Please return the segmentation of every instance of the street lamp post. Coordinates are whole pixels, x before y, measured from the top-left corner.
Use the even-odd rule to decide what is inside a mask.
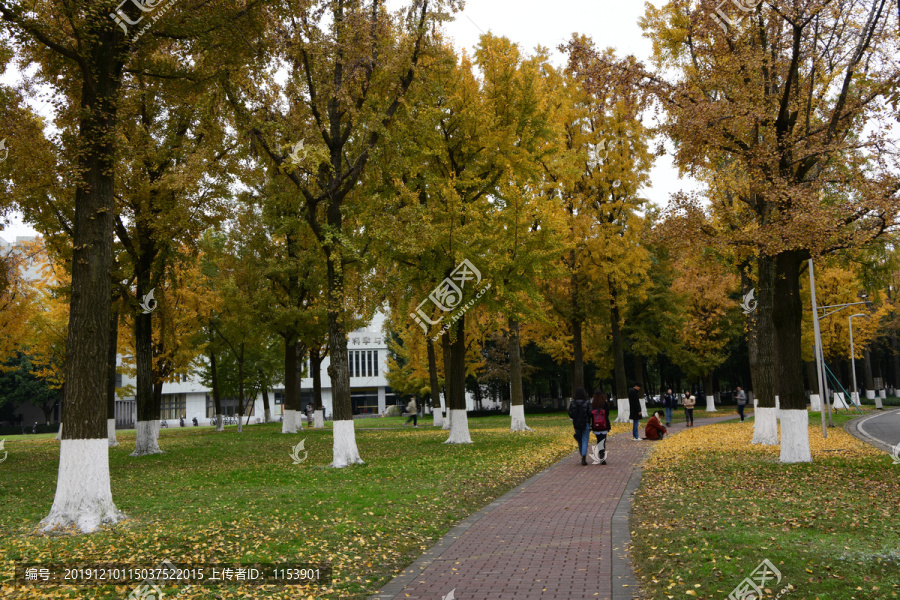
[[[856,317],[867,316],[863,313],[858,313],[848,317],[850,343],[851,365],[853,388],[854,399],[851,395],[851,399],[856,401],[857,406],[860,404],[859,396],[859,392],[857,384],[857,378],[855,368],[855,356],[853,336],[852,319]]]

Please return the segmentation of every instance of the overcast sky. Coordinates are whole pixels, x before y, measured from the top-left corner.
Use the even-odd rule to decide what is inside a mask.
[[[549,48],[557,65],[563,65],[563,56],[555,49],[575,32],[590,35],[599,48],[614,47],[620,55],[632,54],[646,60],[651,52],[650,42],[643,37],[637,21],[644,11],[644,3],[638,0],[469,0],[466,7],[447,28],[457,47],[474,48],[482,31],[506,37],[519,44],[522,49],[529,52],[539,45]],[[679,179],[669,156],[659,157],[651,174],[651,184],[641,192],[655,204],[665,205],[671,193],[684,189],[697,189],[693,181]],[[37,234],[14,214],[0,235],[10,241],[17,236]],[[13,77],[8,73],[0,79],[7,84],[12,83]],[[393,0],[390,4],[396,4],[402,0]]]

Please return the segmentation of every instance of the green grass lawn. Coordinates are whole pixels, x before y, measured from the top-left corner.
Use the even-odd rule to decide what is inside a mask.
[[[884,453],[872,449],[837,427],[829,429],[827,441],[822,439],[820,413],[810,413],[810,440],[813,451],[813,463],[786,465],[778,463],[778,447],[751,446],[752,423],[724,423],[683,432],[656,445],[646,466],[631,519],[634,540],[633,555],[645,599],[687,598],[724,599],[766,558],[783,574],[780,584],[768,583],[768,599],[787,587],[784,599],[822,600],[887,599],[900,597],[900,515],[896,506],[900,495],[900,468]],[[853,417],[846,410],[834,413],[836,426]]]
[[[357,419],[357,442],[366,464],[343,469],[324,468],[331,461],[331,430],[307,430],[295,435],[281,435],[280,424],[250,425],[238,436],[235,425],[218,434],[210,427],[163,428],[159,443],[165,454],[132,459],[134,432],[117,432],[121,447],[109,449],[113,499],[129,520],[91,535],[41,535],[35,526],[49,512],[56,486],[59,446],[52,436],[12,436],[6,440],[7,460],[0,464],[0,581],[10,581],[14,561],[71,562],[77,560],[157,564],[165,558],[177,563],[268,562],[328,563],[333,567],[334,582],[325,588],[300,590],[282,587],[193,587],[178,598],[365,598],[421,554],[458,521],[574,450],[570,420],[561,413],[526,417],[534,432],[509,433],[509,416],[469,419],[474,445],[444,445],[448,433],[432,426],[430,418],[420,419],[420,428],[402,427],[403,418]],[[0,583],[0,598],[49,598],[52,591],[69,598],[125,598],[131,587],[14,588],[7,583]],[[290,451],[302,439],[309,458],[301,464],[293,464]]]

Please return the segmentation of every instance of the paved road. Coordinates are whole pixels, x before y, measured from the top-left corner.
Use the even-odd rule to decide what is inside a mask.
[[[609,464],[582,466],[578,454],[573,453],[460,523],[419,559],[373,596],[369,600],[441,600],[452,591],[458,600],[515,600],[554,599],[629,600],[637,597],[638,590],[626,550],[631,541],[628,520],[632,495],[640,480],[640,464],[654,442],[631,442],[629,433],[612,436],[608,442]],[[731,417],[696,420],[697,425],[736,418]],[[683,424],[670,427],[670,433],[684,430]]]
[[[886,410],[852,421],[848,425],[847,430],[858,437],[888,451],[900,443],[900,410]]]

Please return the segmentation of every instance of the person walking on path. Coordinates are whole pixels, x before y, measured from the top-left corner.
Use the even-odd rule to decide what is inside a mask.
[[[314,404],[312,401],[307,404],[306,408],[306,412],[308,421],[310,428],[313,424],[314,418]]]
[[[672,417],[674,408],[677,406],[677,398],[673,393],[671,388],[669,388],[663,398],[664,402],[666,425],[667,427],[671,425]]]
[[[407,406],[407,413],[409,414],[409,418],[407,420],[403,425],[408,425],[412,420],[413,426],[417,428],[417,417],[418,409],[416,401],[416,397],[417,396],[413,395],[410,400]]]
[[[639,432],[639,423],[642,416],[640,401],[640,396],[642,385],[640,382],[635,382],[633,387],[628,392],[630,418],[633,423],[633,441],[640,441]]]
[[[694,408],[696,403],[695,397],[691,395],[690,391],[686,389],[683,401],[683,405],[685,410],[686,422],[686,427],[693,427],[694,422],[693,413]]]
[[[747,398],[746,394],[742,388],[738,385],[736,395],[737,405],[737,409],[740,416],[740,421],[744,423],[745,417],[744,412],[747,402]]]
[[[578,388],[575,393],[568,410],[568,414],[572,420],[575,432],[573,436],[578,444],[581,457],[581,465],[587,465],[586,457],[587,453],[591,428],[591,403],[588,399],[586,391],[582,388]]]
[[[645,435],[647,440],[661,440],[666,435],[667,431],[666,427],[662,426],[659,417],[663,415],[661,411],[655,411],[649,420],[645,428]]]
[[[597,439],[597,455],[600,460],[600,464],[605,465],[607,456],[606,445],[607,437],[611,427],[611,422],[609,412],[609,404],[605,394],[601,390],[596,390],[593,397],[591,414],[592,418],[592,429]]]

